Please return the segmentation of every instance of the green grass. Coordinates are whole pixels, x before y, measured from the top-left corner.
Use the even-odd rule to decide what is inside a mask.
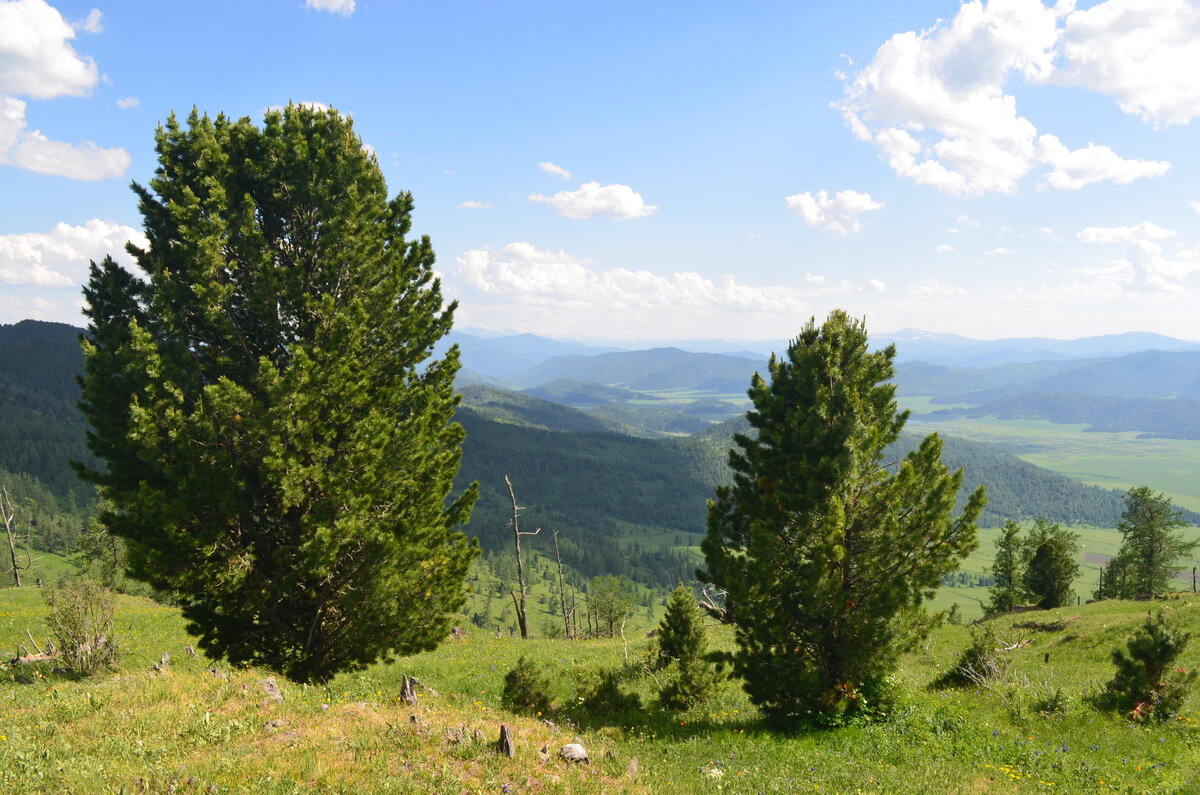
[[[1176,720],[1144,727],[1090,707],[1086,699],[1112,674],[1108,656],[1146,615],[1147,603],[1111,602],[1003,617],[994,623],[1007,646],[1008,674],[985,687],[934,692],[926,686],[952,663],[969,639],[966,627],[944,626],[904,660],[895,676],[898,700],[883,723],[782,735],[767,731],[735,681],[726,682],[716,698],[685,713],[664,712],[654,704],[654,682],[635,668],[623,685],[643,697],[643,709],[611,717],[580,709],[576,690],[602,668],[621,666],[624,654],[620,640],[522,642],[471,628],[434,651],[336,678],[326,687],[308,687],[282,682],[283,702],[268,700],[261,687],[266,671],[229,669],[185,654],[189,639],[176,612],[141,599],[121,597],[116,614],[128,652],[117,671],[77,681],[41,669],[30,684],[16,679],[29,665],[0,674],[6,720],[0,730],[0,780],[10,792],[134,792],[383,792],[649,792],[1197,792],[1192,776],[1200,766],[1200,698],[1194,695]],[[549,720],[508,714],[499,701],[505,673],[524,654],[549,671],[556,706]],[[0,648],[15,648],[28,628],[39,639],[44,611],[37,588],[0,590]],[[1157,603],[1172,622],[1200,633],[1200,599],[1186,594]],[[518,757],[506,760],[470,737],[477,728],[493,741],[502,722],[515,731]],[[588,748],[593,764],[584,767],[536,753],[578,739]],[[401,675],[417,676],[425,687],[415,708],[398,699]],[[642,632],[628,644],[635,664],[646,652],[648,641]],[[1190,669],[1200,665],[1200,643],[1194,642],[1181,662]],[[150,670],[165,650],[173,662],[165,673]],[[712,633],[715,645],[729,647],[730,636],[721,629]],[[640,760],[635,778],[625,774],[634,757]],[[463,741],[446,737],[466,727]]]

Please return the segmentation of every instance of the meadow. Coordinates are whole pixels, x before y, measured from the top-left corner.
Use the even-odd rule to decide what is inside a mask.
[[[1122,490],[1141,485],[1147,485],[1170,496],[1177,506],[1200,511],[1200,441],[1151,437],[1135,431],[1119,432],[1095,432],[1086,430],[1086,426],[1051,423],[1047,421],[956,417],[942,420],[926,414],[910,420],[908,430],[924,432],[935,431],[993,445],[1028,462],[1087,484]],[[899,401],[902,408],[910,408],[916,414],[950,406],[929,403],[925,398],[906,398]]]
[[[629,641],[630,670],[621,673],[622,687],[641,696],[643,708],[614,714],[581,708],[578,690],[605,669],[624,671],[621,640],[520,640],[462,623],[463,631],[431,652],[337,677],[326,686],[302,686],[278,680],[282,701],[266,693],[267,671],[232,669],[186,652],[193,643],[176,611],[137,597],[120,597],[116,617],[124,653],[118,670],[80,679],[52,672],[50,664],[8,666],[0,678],[6,718],[0,732],[0,782],[11,792],[432,792],[436,793],[613,792],[1198,792],[1193,773],[1200,768],[1200,696],[1166,722],[1136,725],[1121,715],[1098,711],[1086,702],[1111,674],[1110,653],[1152,609],[1162,609],[1172,623],[1200,632],[1200,598],[1185,593],[1157,602],[1110,602],[1006,616],[995,621],[1008,673],[984,686],[939,691],[929,687],[969,643],[967,627],[942,626],[904,660],[894,679],[896,698],[873,723],[784,734],[767,731],[735,681],[725,681],[716,697],[683,713],[663,711],[655,704],[655,683],[640,667],[651,643],[643,631]],[[539,662],[551,677],[555,707],[547,716],[512,715],[500,704],[504,673],[523,655]],[[27,644],[26,631],[44,640],[44,608],[37,588],[0,590],[0,650]],[[502,722],[516,733],[516,757],[510,760],[490,748]],[[563,743],[584,743],[591,764],[569,763],[555,755]],[[402,675],[417,676],[422,684],[415,707],[399,698]],[[1180,662],[1189,669],[1200,665],[1200,642],[1193,642]],[[712,643],[727,647],[731,639],[724,629],[713,629]],[[166,651],[171,663],[153,670]]]

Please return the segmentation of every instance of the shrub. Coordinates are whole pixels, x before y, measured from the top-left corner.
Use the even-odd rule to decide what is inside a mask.
[[[636,693],[626,692],[621,689],[621,674],[620,669],[603,669],[596,680],[580,689],[578,699],[580,706],[588,713],[596,715],[613,715],[640,710],[642,706],[641,699]]]
[[[90,674],[102,668],[114,665],[120,652],[113,635],[113,599],[111,591],[92,579],[80,578],[66,581],[57,587],[45,589],[44,597],[49,609],[47,622],[53,642],[66,666],[81,674]]]
[[[933,688],[961,687],[978,684],[1003,678],[1006,664],[996,653],[999,642],[995,629],[989,624],[971,626],[971,643],[950,668],[931,684]]]
[[[550,680],[538,664],[522,656],[515,667],[506,674],[502,697],[502,705],[511,711],[538,714],[548,712],[550,708]]]
[[[716,689],[718,677],[712,666],[702,658],[687,658],[678,661],[678,673],[666,681],[660,690],[660,700],[664,708],[682,711],[711,697]]]
[[[1180,708],[1197,676],[1197,671],[1190,672],[1172,665],[1185,648],[1192,635],[1170,629],[1160,610],[1153,619],[1148,617],[1136,633],[1127,641],[1126,649],[1114,649],[1112,658],[1117,670],[1112,680],[1108,681],[1100,705],[1126,712],[1135,720],[1165,720]]]

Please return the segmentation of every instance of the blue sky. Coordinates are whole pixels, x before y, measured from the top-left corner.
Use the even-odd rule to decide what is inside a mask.
[[[694,338],[768,339],[792,336],[807,318],[840,306],[866,318],[873,333],[912,327],[981,337],[1077,337],[1142,329],[1200,341],[1200,121],[1200,2],[1193,0],[922,2],[605,3],[405,2],[330,0],[81,3],[40,0],[0,0],[0,323],[32,317],[82,324],[77,307],[87,264],[137,238],[140,221],[129,185],[153,173],[153,129],[171,112],[201,111],[260,119],[264,109],[290,101],[322,103],[352,115],[365,144],[374,149],[392,191],[412,190],[416,201],[415,231],[432,236],[447,294],[460,300],[459,325],[595,339]]]

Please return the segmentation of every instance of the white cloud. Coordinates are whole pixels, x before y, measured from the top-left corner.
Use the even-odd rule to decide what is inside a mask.
[[[827,230],[844,236],[861,231],[862,225],[859,217],[861,213],[880,209],[884,207],[883,203],[874,201],[869,194],[849,190],[839,191],[831,199],[827,191],[821,190],[815,196],[810,192],[785,197],[787,208],[803,218],[809,227]]]
[[[887,290],[885,283],[877,279],[867,279],[867,289],[874,292],[884,292]]]
[[[1107,0],[1088,9],[1076,11],[1068,15],[1058,44],[1064,62],[1053,82],[1084,87],[1113,97],[1124,112],[1138,116],[1144,121],[1160,126],[1186,123],[1200,114],[1200,82],[1195,78],[1200,72],[1200,6],[1193,0]]]
[[[941,253],[953,253],[957,251],[957,250],[953,245],[949,244],[941,244],[936,247],[936,252]]]
[[[983,252],[983,256],[999,256],[1010,255],[1015,253],[1013,250],[1006,247],[999,247]]]
[[[456,277],[473,289],[490,295],[503,296],[527,304],[619,312],[634,310],[666,311],[708,309],[755,313],[784,313],[808,311],[809,304],[797,291],[780,287],[753,287],[738,284],[732,275],[715,281],[693,272],[680,272],[664,276],[647,271],[619,268],[604,270],[588,267],[588,262],[561,251],[540,250],[528,243],[515,242],[498,249],[473,249],[457,258]]]
[[[494,205],[490,203],[486,203],[473,200],[468,200],[456,205],[455,209],[462,209],[471,210],[492,208]]]
[[[354,0],[306,0],[305,7],[306,8],[338,14],[345,16],[349,16],[354,13],[356,4]]]
[[[1200,201],[1189,201],[1188,204],[1195,212],[1200,213]]]
[[[1103,179],[1121,183],[1166,172],[1169,162],[1123,159],[1105,145],[1070,151],[1055,135],[1040,134],[1033,124],[1018,113],[1016,97],[1006,91],[1017,76],[1034,85],[1052,81],[1093,88],[1081,67],[1069,72],[1055,70],[1060,36],[1071,65],[1105,45],[1101,36],[1090,38],[1069,0],[1049,9],[1038,0],[973,0],[963,3],[950,23],[940,21],[927,31],[896,34],[879,48],[871,62],[847,83],[843,100],[836,104],[854,135],[874,144],[895,173],[954,195],[1016,192],[1021,179],[1041,163],[1052,167],[1042,186],[1072,190]],[[1200,92],[1192,76],[1200,67],[1189,55],[1175,59],[1180,73],[1167,92],[1179,96],[1178,82],[1187,81],[1191,91]],[[1123,32],[1110,25],[1104,35],[1117,38],[1145,33],[1145,28]],[[1124,6],[1127,0],[1110,0],[1087,11]],[[1166,31],[1156,24],[1149,31],[1165,43]],[[1102,58],[1089,74],[1100,75],[1106,67]],[[1178,51],[1190,53],[1198,40],[1194,34],[1191,42]],[[1174,8],[1186,0],[1154,0]],[[1165,67],[1155,66],[1147,72],[1156,75]],[[1067,28],[1058,27],[1064,17]]]
[[[107,149],[87,141],[77,144],[53,141],[37,129],[29,130],[26,118],[27,104],[17,96],[46,99],[62,96],[85,96],[100,78],[93,59],[80,56],[69,43],[75,36],[75,30],[58,11],[42,0],[17,0],[13,2],[0,2],[0,164],[17,166],[39,173],[88,180],[95,180],[121,176],[131,163],[130,155],[122,148]],[[100,32],[100,13],[94,10],[80,26],[88,32]]]
[[[563,191],[550,196],[535,193],[528,196],[529,201],[548,204],[559,214],[569,218],[577,219],[604,217],[619,221],[648,216],[657,211],[659,207],[646,204],[641,196],[628,186],[620,184],[604,185],[593,181],[582,184],[576,191]]]
[[[1139,178],[1163,176],[1172,165],[1165,161],[1130,160],[1121,158],[1109,147],[1090,144],[1085,148],[1072,151],[1062,144],[1057,137],[1047,134],[1039,138],[1037,147],[1038,159],[1052,165],[1054,170],[1047,174],[1039,187],[1049,187],[1074,190],[1095,182],[1111,180],[1119,184],[1125,184]]]
[[[12,285],[34,285],[42,287],[68,287],[81,285],[86,279],[89,261],[100,261],[106,254],[127,265],[132,265],[132,261],[124,249],[126,243],[132,241],[137,245],[143,247],[149,244],[142,232],[129,226],[93,219],[80,226],[58,223],[50,233],[31,233],[0,235],[0,282]]]
[[[90,34],[98,34],[103,32],[103,17],[102,13],[99,9],[93,8],[89,13],[86,19],[79,25],[79,29]]]
[[[1172,259],[1165,256],[1163,247],[1159,242],[1176,236],[1176,230],[1166,229],[1149,222],[1143,222],[1132,227],[1090,227],[1078,232],[1077,237],[1081,242],[1106,244],[1127,243],[1126,256],[1100,268],[1078,269],[1084,274],[1117,282],[1129,288],[1141,291],[1175,293],[1183,291],[1200,269],[1200,264],[1189,251],[1179,252],[1183,259]]]
[[[131,163],[130,155],[122,148],[103,148],[90,141],[74,144],[50,140],[38,130],[28,130],[25,118],[26,103],[15,98],[0,96],[0,164],[14,165],[37,173],[60,176],[83,180],[97,180],[121,176]]]
[[[92,59],[80,56],[68,42],[75,37],[75,31],[63,18],[60,13],[42,0],[19,0],[15,2],[0,2],[0,94],[46,99],[61,96],[84,96],[98,79],[98,71]]]
[[[568,170],[557,165],[552,162],[539,162],[538,167],[546,174],[566,180],[571,179],[571,175]]]
[[[1131,227],[1089,227],[1082,230],[1076,235],[1077,239],[1085,243],[1115,243],[1135,241],[1152,241],[1168,239],[1173,237],[1177,234],[1176,230],[1165,229],[1150,222],[1145,221]]]
[[[125,97],[117,100],[116,105],[121,109],[131,109],[139,106],[140,100],[134,97]]]

